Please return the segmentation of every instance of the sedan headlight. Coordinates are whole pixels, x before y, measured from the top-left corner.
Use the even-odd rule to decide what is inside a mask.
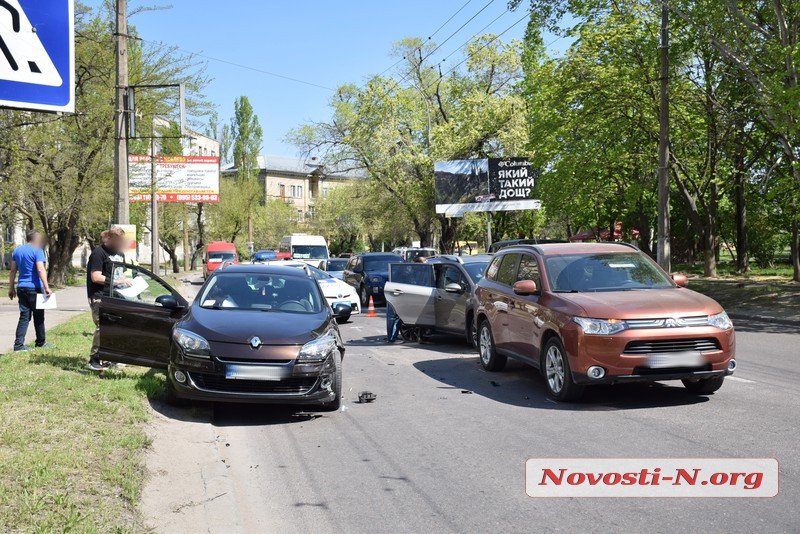
[[[300,350],[298,357],[298,361],[309,362],[324,360],[327,356],[337,348],[337,343],[335,338],[331,334],[326,334],[305,344]]]
[[[708,317],[708,324],[719,329],[723,330],[727,330],[733,327],[733,323],[725,311],[719,313]]]
[[[596,335],[611,335],[626,330],[627,326],[624,321],[616,319],[607,319],[609,320],[591,318],[577,317],[573,317],[574,322],[581,326],[585,334]]]
[[[211,351],[210,346],[207,340],[201,336],[193,332],[184,329],[176,328],[173,332],[173,339],[181,348],[185,354],[193,356],[211,357]]]

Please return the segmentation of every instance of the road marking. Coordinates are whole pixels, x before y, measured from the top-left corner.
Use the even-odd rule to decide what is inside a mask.
[[[735,381],[745,383],[755,383],[755,381],[734,376],[731,376],[727,377],[727,380]]]

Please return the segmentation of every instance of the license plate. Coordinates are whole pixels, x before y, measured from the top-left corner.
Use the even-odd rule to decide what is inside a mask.
[[[699,367],[705,363],[701,353],[697,351],[686,351],[684,352],[662,353],[648,355],[647,362],[648,367],[653,368],[686,367]]]
[[[225,371],[225,379],[242,380],[279,381],[291,377],[291,369],[283,367],[267,366],[241,365],[227,364]]]

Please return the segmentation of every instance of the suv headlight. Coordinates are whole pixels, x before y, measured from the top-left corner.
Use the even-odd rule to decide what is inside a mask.
[[[577,317],[573,317],[573,321],[579,325],[583,330],[585,334],[596,335],[611,335],[626,330],[627,326],[624,321],[616,319],[607,319],[609,320],[591,318]]]
[[[173,332],[172,337],[175,342],[179,345],[185,354],[192,356],[211,357],[211,351],[210,346],[207,340],[199,335],[187,330],[176,328]]]
[[[733,327],[733,323],[725,311],[719,313],[708,317],[708,324],[719,329],[723,330],[727,330]]]
[[[321,361],[325,359],[332,352],[337,348],[337,343],[335,338],[330,334],[326,334],[305,344],[300,350],[298,357],[298,361],[308,362]]]

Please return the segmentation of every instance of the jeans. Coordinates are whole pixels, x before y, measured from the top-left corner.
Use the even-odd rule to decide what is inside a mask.
[[[95,327],[90,355],[90,362],[98,363],[100,361],[99,356],[100,335],[99,326],[99,321],[100,299],[90,299],[90,306],[93,320]]]
[[[36,335],[35,345],[38,347],[45,344],[45,333],[44,310],[36,310],[36,296],[39,291],[32,288],[23,288],[17,287],[17,295],[20,314],[15,336],[14,350],[19,350],[23,348],[25,344],[25,339],[30,321],[32,316]]]
[[[399,326],[400,320],[391,304],[387,304],[386,320],[387,336],[388,342],[392,343],[396,341],[399,333]]]

